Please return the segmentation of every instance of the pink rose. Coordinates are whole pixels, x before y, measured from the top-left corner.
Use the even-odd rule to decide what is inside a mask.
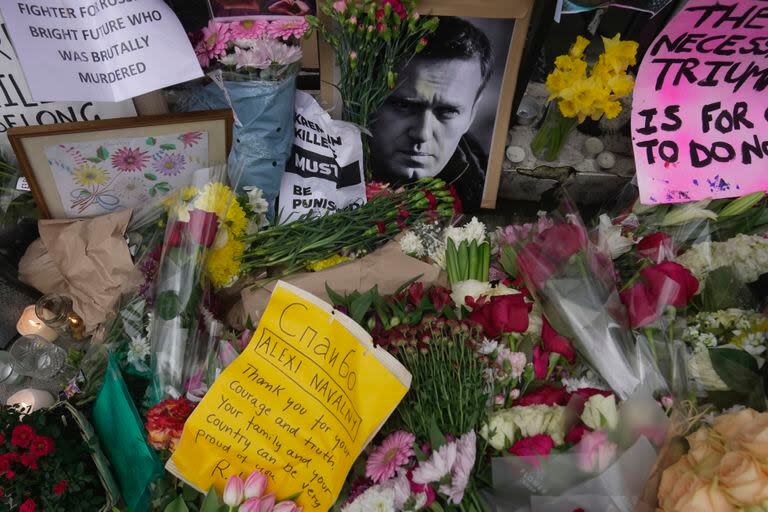
[[[579,468],[586,472],[590,472],[599,473],[605,470],[613,461],[616,456],[618,446],[609,440],[608,435],[602,431],[596,431],[594,432],[585,432],[581,440],[577,446]]]
[[[189,229],[193,240],[198,244],[204,247],[210,247],[215,240],[218,229],[218,219],[215,213],[195,209],[190,211]]]

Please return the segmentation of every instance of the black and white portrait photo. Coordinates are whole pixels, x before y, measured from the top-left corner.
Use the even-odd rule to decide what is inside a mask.
[[[423,51],[413,57],[398,73],[396,86],[382,107],[376,112],[372,125],[371,159],[374,179],[400,184],[407,183],[423,177],[437,177],[454,184],[466,211],[478,209],[481,202],[500,93],[515,20],[441,16],[438,28]]]

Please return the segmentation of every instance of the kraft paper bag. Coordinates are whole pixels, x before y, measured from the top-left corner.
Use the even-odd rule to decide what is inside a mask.
[[[394,293],[404,282],[421,275],[418,280],[424,283],[425,287],[434,284],[446,285],[447,281],[444,274],[438,266],[418,260],[403,253],[398,242],[392,241],[375,251],[359,259],[334,266],[318,272],[307,272],[295,274],[281,279],[285,282],[300,288],[324,301],[329,301],[326,291],[326,284],[335,291],[342,294],[358,291],[365,291],[378,284],[378,291],[383,295]],[[236,307],[237,315],[249,316],[255,323],[265,308],[277,282],[272,282],[260,288],[246,287],[241,291],[242,308]]]
[[[40,239],[32,243],[19,263],[19,279],[45,293],[54,293],[68,296],[72,299],[74,309],[83,319],[88,333],[92,332],[111,312],[122,292],[139,283],[137,274],[124,236],[132,211],[129,209],[89,219],[55,219],[39,221]]]

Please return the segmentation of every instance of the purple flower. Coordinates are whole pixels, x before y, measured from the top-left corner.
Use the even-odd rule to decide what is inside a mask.
[[[153,157],[153,168],[160,173],[167,176],[175,176],[181,173],[185,167],[185,158],[182,154],[176,153],[160,152]]]

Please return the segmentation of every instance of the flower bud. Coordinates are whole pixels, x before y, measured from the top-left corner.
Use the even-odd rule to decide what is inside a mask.
[[[223,493],[222,499],[225,504],[231,507],[238,506],[243,501],[244,489],[244,481],[238,476],[232,476],[228,480]]]
[[[244,497],[248,499],[262,496],[266,489],[268,481],[266,476],[257,470],[249,475],[244,484]]]
[[[284,501],[275,505],[272,512],[301,512],[302,508],[298,506],[292,501]]]

